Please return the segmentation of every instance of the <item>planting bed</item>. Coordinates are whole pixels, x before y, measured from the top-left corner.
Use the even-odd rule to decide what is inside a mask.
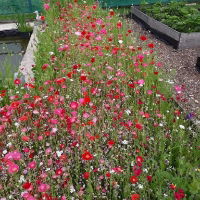
[[[48,25],[45,31],[38,35],[39,41],[35,55],[35,61],[34,72],[35,82],[22,84],[19,78],[15,80],[12,90],[1,90],[0,129],[0,197],[4,199],[19,199],[30,200],[57,199],[61,200],[72,199],[96,200],[105,199],[113,200],[164,199],[199,199],[199,165],[198,160],[199,142],[198,131],[192,127],[181,111],[174,104],[170,88],[162,78],[160,71],[161,63],[155,59],[154,45],[144,34],[132,43],[135,33],[112,11],[103,10],[94,3],[72,1],[66,0],[59,2],[52,0],[49,4],[45,4],[45,15]],[[176,86],[178,92],[182,89]]]
[[[166,25],[159,21],[158,21],[144,13],[140,10],[138,6],[136,6],[131,8],[131,12],[133,16],[142,21],[147,27],[148,28],[153,31],[160,36],[166,40],[170,43],[176,48],[182,49],[187,48],[196,48],[200,47],[200,32],[187,33],[181,32],[180,32]]]

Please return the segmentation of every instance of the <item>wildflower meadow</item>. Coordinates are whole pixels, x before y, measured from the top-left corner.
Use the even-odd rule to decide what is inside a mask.
[[[20,78],[15,79],[12,86],[1,85],[0,97],[0,200],[135,200],[200,200],[199,132],[174,101],[172,90],[165,79],[166,75],[162,71],[162,65],[156,57],[154,46],[144,34],[139,36],[134,31],[129,29],[124,20],[118,15],[116,10],[104,9],[100,8],[97,2],[89,0],[85,1],[77,0],[52,0],[44,2],[44,9],[43,18],[46,22],[45,31],[38,33],[38,43],[35,58],[36,64],[33,68],[34,80],[30,83],[23,83]],[[176,86],[178,98],[181,92],[181,87]]]

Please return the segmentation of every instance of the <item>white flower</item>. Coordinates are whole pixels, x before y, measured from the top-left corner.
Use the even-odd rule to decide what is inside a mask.
[[[57,156],[60,157],[63,153],[63,151],[56,151]]]
[[[10,142],[5,146],[12,146],[12,143]]]
[[[141,189],[143,189],[143,185],[142,184],[138,184],[138,188]]]
[[[20,124],[16,122],[13,124],[17,127],[21,126],[20,125]]]
[[[128,141],[127,140],[124,140],[123,139],[122,144],[127,145],[128,143]]]
[[[51,132],[54,133],[56,133],[58,129],[54,127],[55,128],[52,128]]]
[[[76,34],[74,35],[80,36],[81,34],[82,33],[78,31],[74,33]]]
[[[179,125],[179,126],[181,129],[185,129],[185,128],[183,125]]]
[[[130,110],[125,110],[126,114],[128,115],[132,112]]]
[[[75,191],[74,186],[72,184],[70,187],[70,193],[76,192]]]
[[[7,152],[7,150],[5,150],[4,149],[3,154],[6,154]]]
[[[19,181],[19,183],[25,182],[24,175],[21,175]]]
[[[124,42],[121,40],[117,41],[121,44]]]

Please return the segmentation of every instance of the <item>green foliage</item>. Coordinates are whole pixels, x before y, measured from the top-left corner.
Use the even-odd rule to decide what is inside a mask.
[[[32,27],[26,22],[26,19],[24,14],[18,14],[17,17],[17,27],[20,32],[31,32],[32,31]]]
[[[186,3],[182,2],[172,2],[167,4],[157,3],[153,5],[141,5],[141,10],[143,11],[150,16],[156,19],[180,32],[187,32],[185,33],[194,32],[200,32],[200,15],[199,8],[200,10],[200,5],[199,3],[192,5],[186,5]]]

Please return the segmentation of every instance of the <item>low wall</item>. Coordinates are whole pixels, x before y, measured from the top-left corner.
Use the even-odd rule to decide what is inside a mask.
[[[135,7],[131,7],[131,14],[138,19],[144,23],[147,27],[148,28],[157,33],[158,33],[158,35],[165,39],[169,42],[176,48],[180,49],[191,48],[196,48],[200,47],[200,32],[190,33],[185,33],[179,32],[160,22],[140,11],[139,8],[134,6]]]

